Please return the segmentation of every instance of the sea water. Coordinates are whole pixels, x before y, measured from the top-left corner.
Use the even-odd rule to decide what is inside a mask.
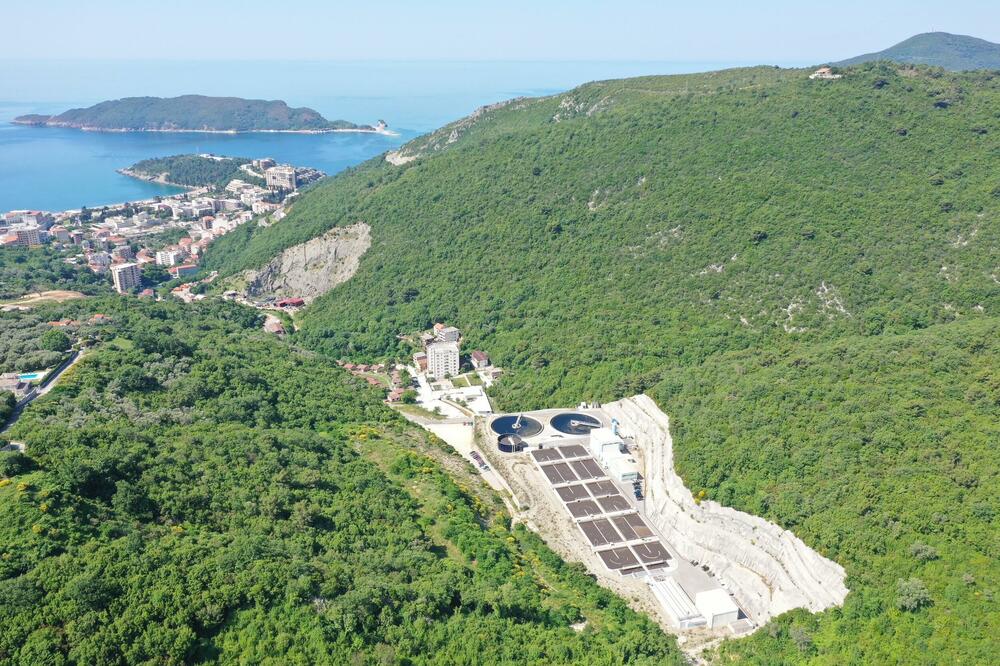
[[[331,175],[396,147],[408,140],[472,112],[478,106],[514,97],[553,94],[592,80],[643,75],[704,71],[733,65],[727,63],[586,62],[204,62],[70,62],[0,61],[0,212],[15,209],[62,210],[95,206],[176,193],[178,189],[128,178],[115,172],[142,159],[187,153],[210,153],[251,158],[271,157],[279,161],[321,169]],[[187,93],[284,100],[291,106],[311,106],[329,119],[344,119],[364,125],[384,119],[399,136],[354,133],[304,134],[111,133],[12,125],[10,119],[28,113],[53,114],[105,100],[131,96],[173,96]]]

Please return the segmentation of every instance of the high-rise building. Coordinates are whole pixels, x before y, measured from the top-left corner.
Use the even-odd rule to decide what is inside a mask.
[[[112,266],[111,271],[115,289],[119,293],[127,293],[140,284],[141,280],[141,272],[138,264],[132,263],[125,263]]]
[[[443,378],[447,376],[454,376],[458,374],[459,370],[459,346],[457,342],[439,342],[434,344],[429,345],[427,349],[427,356],[428,374],[434,378]]]
[[[295,168],[291,166],[275,166],[265,170],[265,180],[268,188],[274,190],[295,190],[297,185]]]
[[[41,245],[47,238],[47,233],[39,227],[35,226],[33,227],[24,227],[11,230],[16,237],[16,245],[25,247]]]

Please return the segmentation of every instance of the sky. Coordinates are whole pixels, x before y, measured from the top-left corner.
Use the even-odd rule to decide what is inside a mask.
[[[472,0],[380,0],[376,2],[323,0],[172,0],[166,3],[143,0],[47,0],[42,8],[30,2],[10,2],[0,13],[5,28],[0,59],[241,60],[631,60],[753,63],[757,64],[818,63],[880,50],[917,33],[937,30],[972,35],[1000,43],[1000,4],[995,0],[841,0],[835,3],[782,0],[621,1],[585,0],[511,0],[483,2]]]

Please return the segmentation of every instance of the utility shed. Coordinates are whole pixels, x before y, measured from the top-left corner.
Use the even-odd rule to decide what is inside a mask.
[[[652,580],[648,582],[650,589],[667,614],[671,622],[676,628],[685,629],[705,625],[706,621],[677,582],[672,577],[661,580]]]
[[[620,455],[612,457],[607,457],[606,460],[607,467],[612,477],[620,481],[627,482],[635,481],[639,478],[640,472],[638,462],[630,455]]]
[[[713,589],[697,593],[695,597],[695,605],[707,621],[709,628],[727,625],[737,621],[739,614],[739,609],[726,590],[722,589]]]

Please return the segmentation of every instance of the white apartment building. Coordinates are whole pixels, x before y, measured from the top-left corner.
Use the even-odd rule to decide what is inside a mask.
[[[183,255],[182,251],[177,250],[161,250],[156,252],[156,264],[164,266],[172,266],[178,264]]]
[[[113,266],[111,269],[114,286],[118,293],[127,293],[140,284],[141,280],[141,272],[138,264],[132,263],[126,263]]]
[[[433,378],[439,379],[448,376],[456,376],[459,372],[459,346],[457,342],[438,342],[427,347],[427,352],[428,374]]]
[[[275,166],[265,170],[265,180],[268,188],[273,190],[277,189],[290,190],[295,190],[297,185],[295,168],[293,166]]]

